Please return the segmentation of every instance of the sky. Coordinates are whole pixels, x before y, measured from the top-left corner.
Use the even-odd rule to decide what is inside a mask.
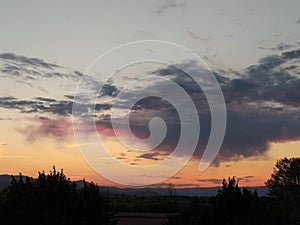
[[[49,2],[33,1],[1,1],[0,10],[0,174],[15,174],[21,173],[35,177],[38,171],[49,171],[53,165],[64,170],[68,176],[75,180],[85,178],[101,185],[137,185],[159,180],[158,187],[173,183],[179,187],[204,187],[220,185],[223,178],[236,175],[243,186],[262,186],[269,177],[276,160],[283,157],[296,157],[300,155],[300,91],[300,1],[233,1],[181,1],[177,0],[153,1],[53,1]],[[199,162],[207,145],[212,126],[211,106],[206,98],[205,87],[199,87],[189,75],[196,71],[204,76],[207,72],[215,78],[223,95],[226,108],[226,131],[220,150],[208,168],[199,172]],[[190,58],[183,58],[184,53],[175,54],[166,48],[148,44],[145,49],[149,57],[159,57],[164,54],[177,62],[170,65],[160,62],[143,62],[115,68],[125,57],[129,62],[136,57],[139,49],[121,48],[115,50],[104,60],[92,65],[98,57],[118,46],[142,40],[158,40],[183,46],[203,59],[200,63]],[[130,129],[120,126],[114,130],[112,117],[116,122],[129,117]],[[184,139],[187,144],[178,152],[172,154],[180,142],[185,126],[188,131]],[[158,117],[165,121],[156,132],[151,132],[150,121],[161,124],[162,120],[150,120]],[[190,119],[197,115],[199,120],[181,122],[180,109],[187,114]],[[197,113],[193,115],[191,106],[180,91],[184,91],[195,106]],[[74,105],[84,110],[75,114],[77,124],[74,129]],[[175,163],[159,164],[172,155]],[[108,155],[97,156],[100,147],[105,148]],[[148,97],[139,100],[132,106],[132,101],[148,92]],[[154,146],[153,150],[140,152],[142,148]],[[114,166],[112,159],[125,166]],[[166,81],[175,86],[169,91]],[[113,74],[107,74],[111,67],[115,69]],[[199,122],[200,135],[196,133]],[[195,151],[189,159],[188,155],[191,151]],[[158,98],[165,94],[168,99]],[[197,143],[193,142],[193,137],[197,137]],[[171,104],[170,99],[177,100]]]

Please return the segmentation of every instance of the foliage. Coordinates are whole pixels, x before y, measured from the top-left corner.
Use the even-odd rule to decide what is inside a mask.
[[[252,224],[253,217],[256,213],[257,206],[258,202],[258,197],[256,191],[252,193],[252,192],[245,188],[241,190],[238,186],[238,182],[235,177],[231,178],[229,176],[228,180],[223,179],[222,186],[219,190],[217,196],[208,198],[195,198],[191,205],[184,210],[179,216],[175,217],[170,217],[168,225],[189,225],[204,224],[208,225],[219,224],[241,224],[241,220],[245,224]]]
[[[116,224],[114,209],[130,212],[162,212],[179,214],[169,218],[168,225],[217,225],[221,224],[228,225],[236,225],[240,224],[251,225],[300,225],[300,193],[299,189],[300,173],[300,158],[284,158],[277,161],[270,179],[266,183],[270,191],[270,196],[258,197],[256,191],[252,192],[246,188],[240,188],[238,180],[234,177],[223,180],[222,185],[216,196],[208,197],[187,197],[177,196],[174,187],[170,184],[167,196],[144,196],[114,195],[105,197],[100,193],[97,184],[84,182],[82,188],[78,188],[75,183],[66,177],[62,171],[58,172],[54,168],[48,175],[41,171],[36,179],[20,176],[18,180],[13,176],[11,185],[7,188],[0,192],[0,217],[1,225],[25,224],[64,225]]]
[[[244,187],[242,190],[238,187],[238,182],[234,177],[230,178],[230,176],[227,181],[223,178],[222,187],[218,192],[218,193],[214,202],[214,207],[219,217],[226,221],[226,223],[233,224],[239,224],[240,221],[251,221],[255,212],[258,201],[258,196],[255,190],[253,193]]]
[[[20,174],[19,180],[12,176],[12,180],[11,185],[2,192],[1,197],[1,206],[0,215],[1,225],[25,224],[61,225],[92,224],[115,224],[112,213],[112,209],[107,199],[100,194],[97,186],[92,183],[88,185],[85,181],[83,187],[78,189],[75,182],[71,182],[65,175],[62,170],[58,173],[55,168],[48,175],[44,172],[40,172],[37,179],[26,177],[25,178]]]
[[[277,161],[273,169],[273,174],[272,172],[271,177],[266,183],[266,184],[269,188],[270,194],[273,196],[284,196],[288,197],[290,196],[299,195],[300,193],[300,158],[284,158]]]
[[[194,225],[198,224],[213,225],[225,224],[228,225],[235,225],[240,224],[257,225],[261,224],[268,225],[300,225],[300,192],[299,188],[300,184],[300,158],[292,158],[290,159],[284,158],[277,161],[270,179],[266,183],[270,191],[271,196],[258,197],[256,191],[252,192],[245,188],[239,189],[238,182],[234,177],[227,180],[223,180],[221,189],[219,189],[218,194],[214,197],[197,199],[188,207],[177,216],[170,217],[168,225]]]
[[[269,188],[269,194],[273,197],[273,206],[272,204],[273,213],[278,216],[278,221],[281,221],[282,224],[300,224],[300,158],[284,158],[277,161],[274,167],[270,179],[265,183]]]

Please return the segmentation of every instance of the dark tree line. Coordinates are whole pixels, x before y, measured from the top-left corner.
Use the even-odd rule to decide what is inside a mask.
[[[107,225],[116,224],[114,217],[113,208],[106,197],[102,196],[99,191],[98,186],[93,183],[84,183],[83,188],[78,188],[75,182],[70,181],[65,175],[62,170],[58,173],[55,168],[48,174],[44,172],[40,172],[37,179],[20,176],[18,179],[12,176],[12,180],[11,185],[2,191],[0,195],[0,220],[1,225],[30,224],[33,225],[80,225]]]
[[[173,212],[180,214],[169,218],[168,225],[241,225],[300,225],[300,158],[285,158],[277,161],[270,179],[266,183],[269,189],[269,196],[258,197],[257,193],[244,188],[239,187],[238,181],[235,177],[223,179],[222,186],[218,191],[217,195],[212,197],[196,197],[192,198],[176,196],[175,188],[170,184],[169,191],[169,196],[148,197],[144,198],[124,196],[114,196],[109,198],[101,194],[97,185],[84,182],[81,188],[65,176],[62,170],[59,172],[54,169],[48,174],[41,171],[36,179],[20,176],[18,178],[12,177],[11,185],[0,192],[0,225],[7,225],[23,224],[40,225],[109,225],[116,224],[114,209],[134,211]]]
[[[277,161],[270,179],[266,183],[269,189],[269,196],[258,197],[256,191],[252,192],[245,188],[241,189],[238,185],[238,181],[234,177],[227,180],[223,180],[221,188],[216,196],[204,198],[195,198],[191,204],[183,210],[178,216],[170,217],[168,225],[218,225],[222,224],[227,225],[264,225],[296,225],[300,224],[300,158],[293,158],[289,159],[285,158]]]

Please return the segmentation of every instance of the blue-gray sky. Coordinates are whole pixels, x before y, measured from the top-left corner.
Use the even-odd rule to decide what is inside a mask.
[[[300,41],[300,25],[298,21],[300,17],[300,2],[296,0],[283,1],[277,0],[231,1],[185,1],[181,0],[147,1],[130,0],[126,1],[105,1],[51,1],[47,2],[35,1],[1,1],[0,14],[0,52],[13,52],[17,54],[35,56],[73,68],[84,70],[92,60],[111,48],[124,43],[144,39],[158,39],[170,41],[183,45],[210,59],[207,63],[218,68],[229,68],[240,69],[256,62],[262,56],[270,53],[265,48],[272,48],[281,43],[293,45]]]

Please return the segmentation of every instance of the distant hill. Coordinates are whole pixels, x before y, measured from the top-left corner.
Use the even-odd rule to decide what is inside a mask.
[[[100,186],[100,191],[104,194],[113,195],[117,195],[124,194],[122,195],[141,196],[163,196],[168,195],[168,190],[165,188],[124,188],[110,187],[106,187]],[[176,188],[176,194],[182,196],[197,196],[201,197],[208,196],[214,196],[218,193],[217,192],[220,187],[212,187],[208,188]],[[256,187],[248,187],[246,188],[252,191],[257,190],[258,195],[261,196],[266,196],[268,192],[268,188],[264,186],[260,186]]]
[[[9,175],[0,175],[0,190],[1,190],[9,185],[11,181],[11,176]]]
[[[103,186],[99,186],[100,190],[103,194],[110,195],[119,195],[142,196],[163,196],[168,195],[168,190],[165,188],[122,188]],[[201,197],[206,196],[212,196],[216,195],[218,190],[221,187],[211,187],[209,188],[176,188],[176,194],[182,196],[197,196]],[[4,189],[6,187],[10,184],[11,180],[11,176],[9,175],[0,175],[0,190]],[[256,189],[259,196],[263,196],[267,195],[268,189],[267,187],[263,186],[259,186],[257,187],[246,187],[249,189],[253,191]],[[76,181],[77,185],[79,188],[83,186],[83,180],[78,180],[80,181]]]

